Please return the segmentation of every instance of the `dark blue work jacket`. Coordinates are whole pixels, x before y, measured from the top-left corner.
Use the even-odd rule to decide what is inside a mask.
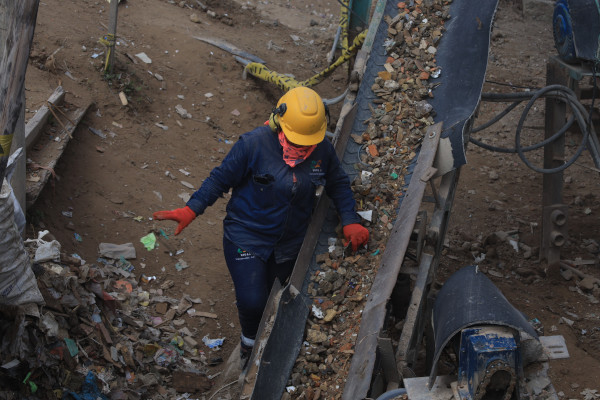
[[[324,185],[326,193],[334,202],[343,225],[360,222],[360,217],[355,210],[355,203],[347,175],[341,166],[331,142],[327,140],[322,141],[307,159],[293,168],[283,162],[283,150],[277,135],[268,127],[260,127],[242,135],[226,156],[221,165],[213,169],[208,177],[186,204],[198,215],[233,187],[232,195],[227,206],[227,215],[224,221],[224,234],[226,238],[240,247],[266,261],[274,252],[277,263],[296,258],[303,241],[315,202],[315,190],[320,185]]]

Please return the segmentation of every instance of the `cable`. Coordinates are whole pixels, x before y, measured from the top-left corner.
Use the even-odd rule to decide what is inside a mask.
[[[588,141],[590,133],[595,134],[591,120],[596,91],[596,64],[594,64],[593,72],[594,86],[592,105],[589,115],[586,109],[579,101],[575,93],[568,87],[561,85],[551,85],[532,92],[506,93],[483,93],[481,97],[484,100],[502,102],[514,101],[506,109],[484,124],[473,129],[472,132],[478,132],[496,123],[523,101],[528,100],[519,120],[515,134],[515,148],[505,148],[489,145],[473,138],[468,139],[473,143],[488,150],[505,153],[517,153],[521,159],[529,168],[541,173],[556,173],[564,170],[574,163],[584,150]],[[556,133],[540,142],[530,146],[522,147],[521,142],[521,133],[524,123],[531,108],[540,97],[549,97],[561,100],[571,107],[573,115]],[[550,168],[541,168],[534,166],[523,153],[541,148],[553,142],[565,134],[576,120],[583,133],[583,137],[580,145],[574,155],[566,162],[558,167]]]
[[[551,85],[536,91],[529,101],[524,110],[519,121],[515,135],[515,146],[522,161],[531,169],[537,172],[550,174],[562,171],[571,166],[581,154],[585,148],[589,135],[589,131],[586,127],[585,119],[582,118],[581,110],[579,107],[583,107],[572,90],[567,87],[560,85]],[[552,91],[564,91],[569,94],[563,98],[559,95],[558,97],[566,103],[570,105],[574,114],[578,117],[578,122],[584,134],[581,143],[574,156],[561,166],[553,168],[541,168],[534,166],[525,156],[520,141],[521,130],[528,113],[535,101],[546,93]]]
[[[526,86],[517,85],[509,83],[500,82],[487,79],[484,81],[487,83],[503,86],[506,86],[514,88],[522,89],[535,90],[540,89],[538,88],[534,88]]]

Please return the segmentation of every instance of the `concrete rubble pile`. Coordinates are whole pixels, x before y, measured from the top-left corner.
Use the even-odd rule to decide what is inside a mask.
[[[403,194],[408,167],[416,156],[416,152],[428,126],[433,124],[432,107],[427,101],[432,95],[433,84],[427,79],[439,76],[441,69],[435,62],[436,47],[443,33],[444,21],[449,18],[449,2],[438,0],[418,0],[398,3],[399,14],[394,17],[384,16],[388,28],[388,37],[384,44],[388,55],[383,71],[379,72],[372,90],[378,97],[371,118],[363,122],[368,126],[362,136],[353,136],[354,141],[362,145],[361,158],[355,166],[359,174],[352,184],[358,206],[371,235],[368,249],[355,254],[345,250],[340,240],[330,243],[330,252],[317,256],[318,272],[310,278],[309,293],[315,302],[306,326],[306,338],[296,362],[284,397],[313,400],[341,398],[361,320],[361,315],[396,215],[399,200]]]
[[[87,263],[79,258],[61,253],[59,262],[50,261],[34,263],[32,268],[46,305],[0,306],[0,399],[110,399],[114,400],[137,399],[174,399],[193,392],[204,393],[213,387],[212,377],[207,375],[208,366],[222,362],[222,358],[209,350],[223,344],[205,337],[200,344],[194,338],[202,335],[195,328],[191,330],[186,326],[185,316],[194,314],[194,306],[202,301],[184,294],[179,300],[166,295],[173,281],[149,283],[149,279],[143,275],[136,277],[133,264],[122,256],[114,259],[101,257],[94,263]],[[30,244],[28,249],[33,260],[36,249]],[[155,289],[143,290],[142,284]]]

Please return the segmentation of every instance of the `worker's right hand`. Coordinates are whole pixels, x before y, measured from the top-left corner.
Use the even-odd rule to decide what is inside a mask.
[[[157,220],[173,220],[179,223],[175,231],[175,235],[177,235],[196,218],[196,213],[188,206],[176,209],[171,211],[158,211],[153,214],[153,218]]]

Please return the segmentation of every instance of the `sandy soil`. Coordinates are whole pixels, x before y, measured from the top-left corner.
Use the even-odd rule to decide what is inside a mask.
[[[177,299],[183,292],[203,299],[200,309],[219,315],[202,326],[192,318],[187,323],[212,337],[227,337],[222,353],[224,359],[237,343],[239,331],[232,284],[222,257],[221,235],[227,197],[219,201],[170,243],[185,252],[172,258],[163,246],[148,252],[139,239],[157,226],[171,235],[176,224],[148,220],[153,211],[183,207],[182,194],[194,192],[181,181],[198,187],[213,167],[217,166],[239,135],[263,123],[282,91],[272,85],[242,76],[242,66],[228,53],[193,37],[220,38],[266,60],[270,68],[304,79],[325,68],[337,24],[339,5],[335,0],[314,2],[266,1],[204,1],[216,18],[202,11],[194,1],[129,0],[120,4],[115,74],[104,78],[102,71],[104,48],[98,41],[108,26],[108,2],[92,0],[41,1],[26,84],[27,115],[29,119],[59,84],[66,88],[66,102],[79,106],[93,103],[55,169],[57,177],[48,184],[28,214],[28,236],[35,236],[38,230],[47,229],[61,242],[64,251],[92,262],[98,257],[98,243],[134,243],[139,257],[134,262],[138,275],[157,276],[159,282],[170,279],[176,283],[169,294]],[[527,258],[507,244],[488,239],[497,231],[518,231],[519,241],[533,248],[540,246],[542,176],[526,168],[516,156],[493,153],[470,146],[453,208],[447,246],[440,270],[440,281],[460,266],[472,263],[475,255],[487,254],[481,267],[499,272],[493,279],[514,304],[531,318],[539,318],[547,334],[562,334],[566,338],[571,358],[550,363],[553,385],[568,398],[580,398],[583,388],[598,389],[597,377],[600,366],[600,315],[588,292],[577,293],[574,281],[552,281],[543,275],[544,264],[536,262],[537,254]],[[549,6],[521,11],[502,1],[495,21],[486,91],[514,91],[505,84],[529,87],[544,86],[547,57],[554,55]],[[590,240],[599,240],[600,224],[599,180],[587,153],[565,173],[564,202],[569,205],[569,238],[563,258],[593,260],[597,263],[581,269],[598,278],[598,249]],[[519,114],[513,114],[479,135],[498,144],[512,145]],[[347,85],[347,71],[343,67],[316,89],[327,99],[341,94]],[[527,122],[532,140],[543,134],[543,101]],[[479,124],[501,109],[497,103],[482,103]],[[567,140],[569,153],[578,143],[579,135],[573,132]],[[145,65],[136,55],[143,51],[153,62]],[[108,136],[105,140],[93,134],[88,128],[99,129]],[[190,267],[179,272],[174,266],[183,259]],[[130,103],[123,107],[118,95],[123,90]],[[176,110],[178,104],[191,115],[184,119]],[[559,323],[561,316],[575,321],[573,326]],[[196,14],[200,23],[191,22],[190,15]],[[72,218],[65,217],[62,211],[72,211]],[[50,63],[47,57],[56,51]]]

